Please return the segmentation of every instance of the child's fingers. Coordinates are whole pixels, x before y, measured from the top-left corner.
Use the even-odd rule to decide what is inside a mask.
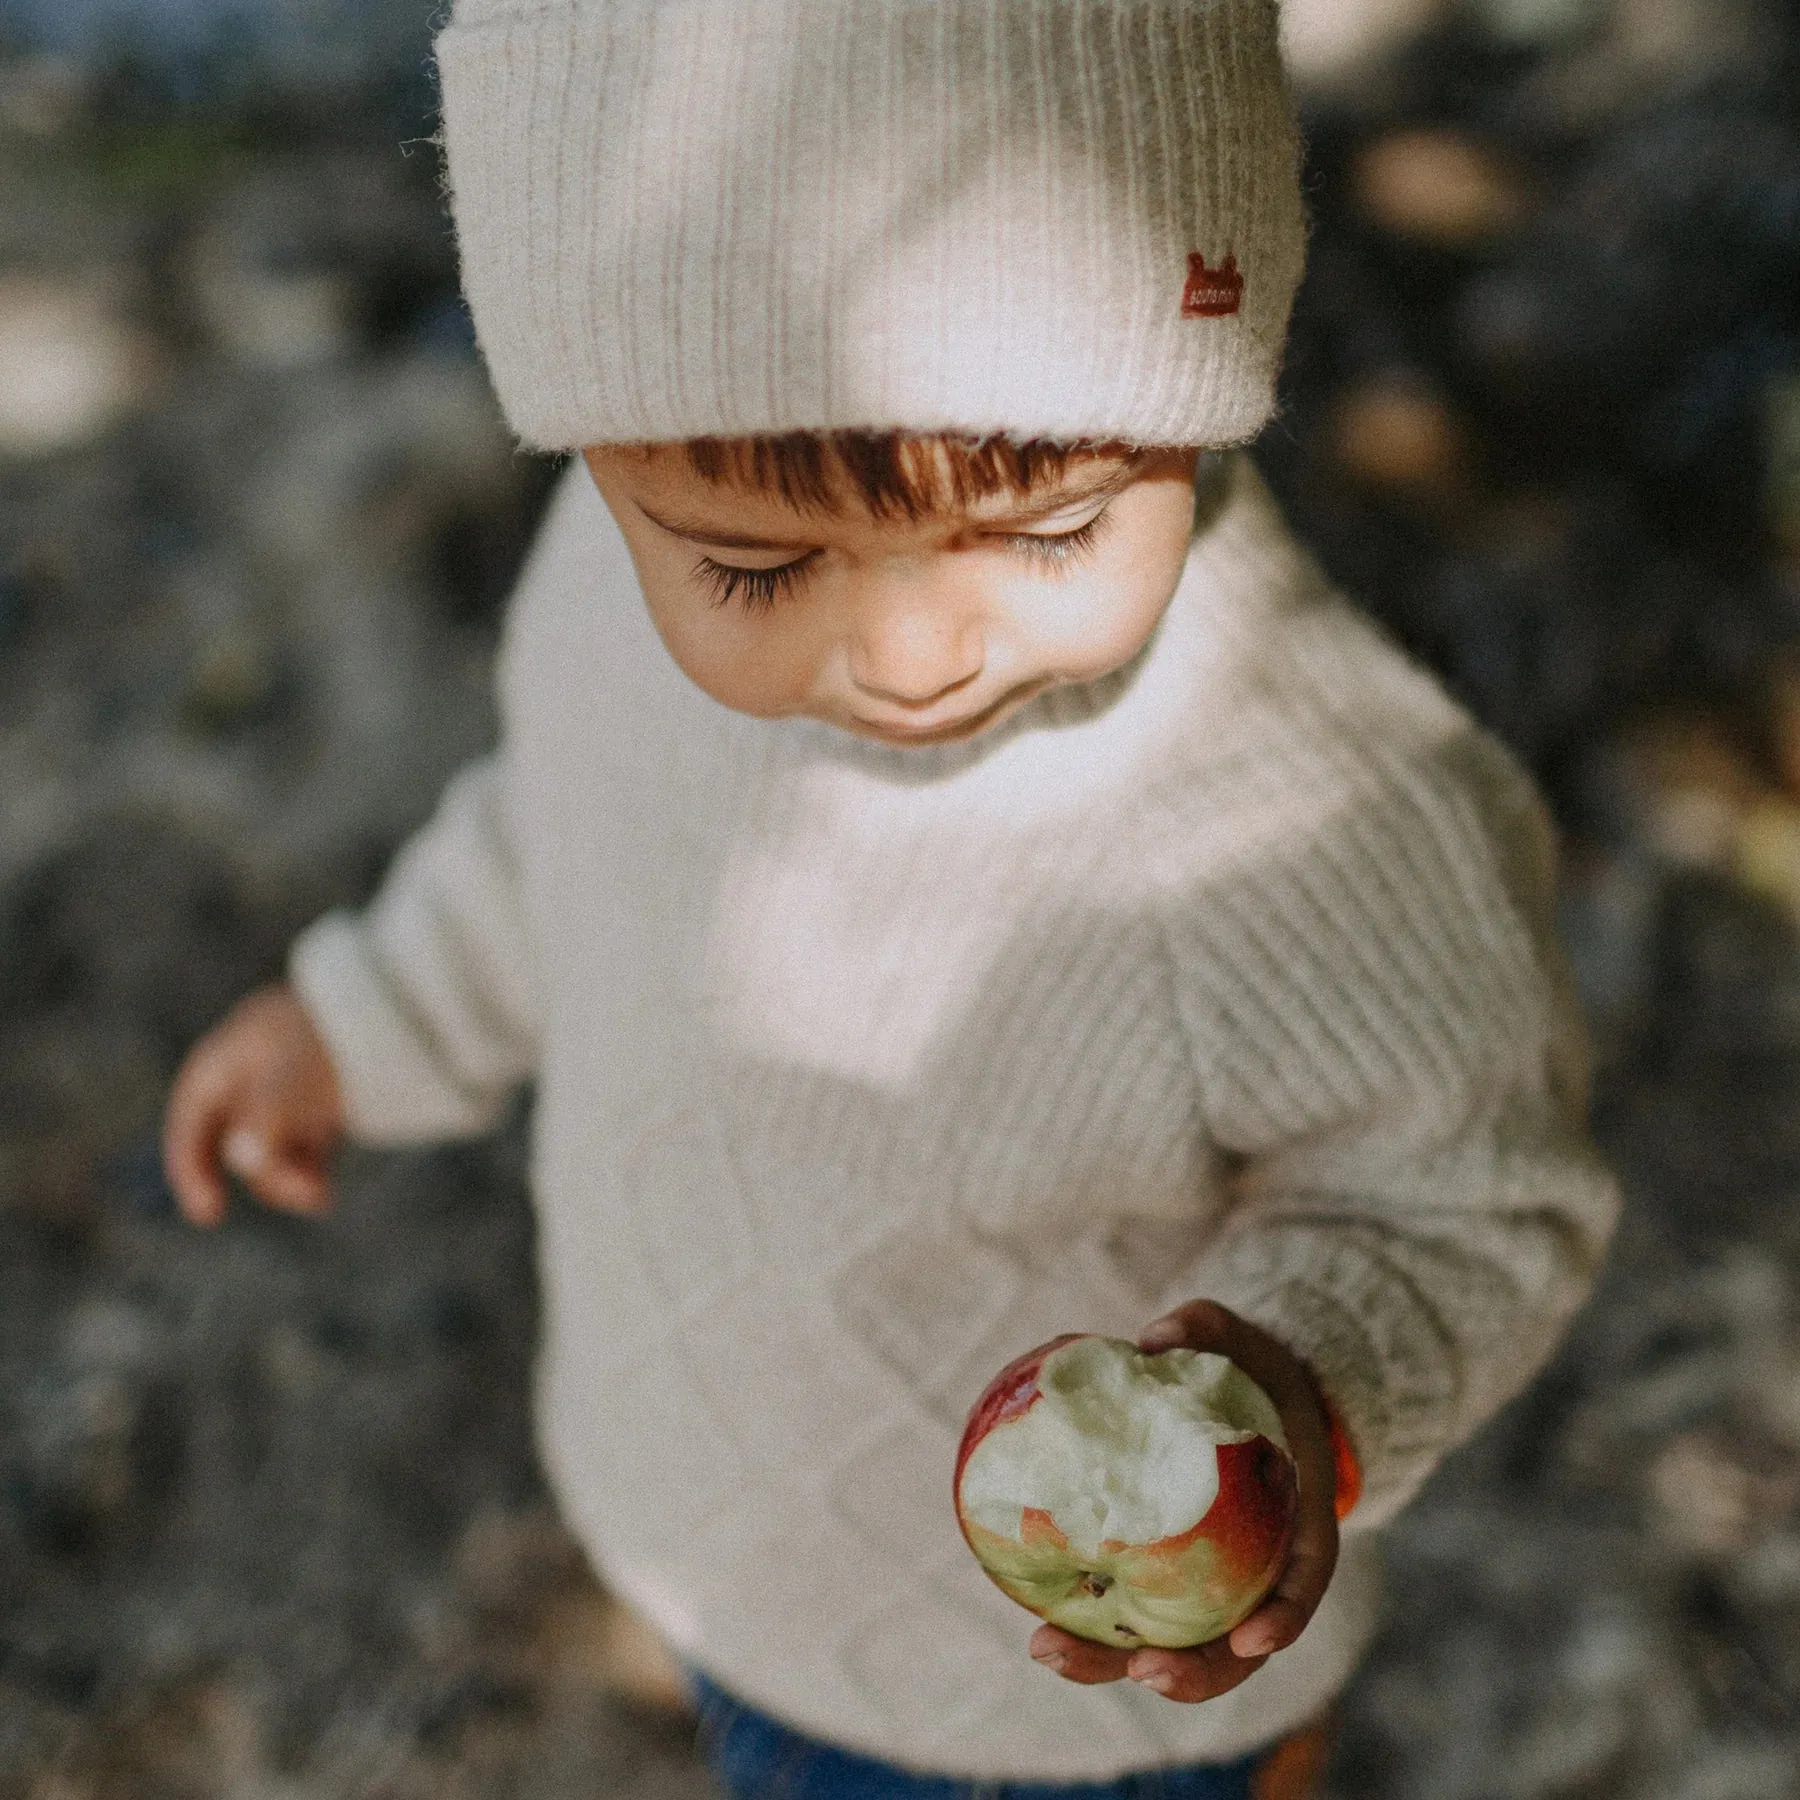
[[[1306,1604],[1273,1594],[1230,1633],[1227,1641],[1234,1655],[1247,1659],[1260,1659],[1289,1646],[1301,1636],[1317,1603]]]
[[[1033,1633],[1030,1648],[1033,1658],[1065,1679],[1084,1685],[1096,1685],[1131,1678],[1172,1700],[1191,1703],[1213,1698],[1235,1687],[1261,1666],[1264,1657],[1238,1657],[1224,1638],[1189,1650],[1120,1650],[1086,1640],[1046,1624]]]
[[[1338,1545],[1335,1517],[1323,1518],[1316,1506],[1302,1511],[1285,1569],[1273,1589],[1256,1610],[1233,1630],[1228,1639],[1234,1652],[1242,1657],[1262,1657],[1287,1647],[1300,1636],[1326,1592],[1336,1564]]]
[[[182,1069],[168,1102],[163,1137],[164,1171],[184,1219],[199,1227],[214,1227],[223,1220],[228,1206],[227,1187],[219,1166],[219,1146],[233,1103],[233,1084],[218,1064],[199,1052]]]
[[[1137,1342],[1140,1349],[1153,1353],[1180,1346],[1197,1347],[1200,1342],[1210,1342],[1227,1334],[1233,1321],[1226,1309],[1212,1302],[1197,1300],[1157,1318],[1140,1333]]]
[[[1210,1700],[1234,1689],[1263,1665],[1264,1657],[1245,1658],[1234,1653],[1228,1640],[1223,1638],[1186,1650],[1145,1649],[1133,1652],[1126,1671],[1131,1679],[1172,1701],[1191,1704]]]
[[[201,1228],[214,1227],[223,1221],[228,1205],[227,1186],[216,1172],[210,1145],[205,1137],[185,1133],[165,1143],[164,1154],[165,1174],[182,1216],[188,1223]]]
[[[313,1214],[326,1210],[330,1202],[330,1185],[318,1158],[306,1146],[282,1142],[278,1128],[270,1121],[237,1125],[224,1138],[220,1150],[223,1163],[264,1203],[276,1209],[301,1214]]]
[[[1296,1454],[1301,1497],[1299,1514],[1285,1567],[1272,1589],[1258,1607],[1229,1634],[1229,1646],[1241,1657],[1261,1658],[1288,1647],[1300,1637],[1327,1591],[1339,1554],[1339,1537],[1333,1504],[1334,1491],[1326,1447],[1303,1440],[1295,1425],[1289,1424],[1290,1442]]]
[[[342,1107],[329,1057],[291,991],[274,985],[248,997],[188,1054],[170,1094],[164,1132],[164,1161],[183,1216],[199,1226],[217,1225],[225,1215],[230,1197],[225,1174],[235,1175],[267,1205],[290,1212],[315,1215],[330,1205],[328,1162],[342,1131]]]
[[[1129,1653],[1081,1638],[1047,1623],[1038,1628],[1031,1638],[1029,1648],[1033,1659],[1063,1678],[1085,1686],[1122,1680],[1127,1672]]]

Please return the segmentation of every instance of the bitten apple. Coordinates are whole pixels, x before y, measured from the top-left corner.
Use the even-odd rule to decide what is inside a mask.
[[[971,1550],[999,1587],[1029,1611],[1078,1636],[1121,1647],[1190,1647],[1227,1633],[1254,1610],[1284,1567],[1297,1515],[1296,1475],[1277,1411],[1265,1393],[1225,1356],[1178,1348],[1150,1355],[1121,1340],[1085,1335],[1058,1338],[1014,1361],[995,1378],[972,1409],[958,1452],[954,1488],[958,1519]]]

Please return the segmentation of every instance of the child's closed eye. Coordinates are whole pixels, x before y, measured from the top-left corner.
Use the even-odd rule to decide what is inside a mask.
[[[1058,570],[1080,560],[1090,553],[1110,521],[1110,508],[1106,508],[1083,525],[1071,531],[1058,533],[1008,533],[1004,541],[1010,547]]]
[[[767,612],[802,583],[821,552],[814,550],[783,564],[761,569],[725,563],[707,555],[698,559],[694,577],[712,592],[716,608],[736,603],[751,613]],[[1061,570],[1089,555],[1110,521],[1110,508],[1104,508],[1095,517],[1073,530],[1055,533],[1017,532],[993,534],[997,542],[1054,570]]]
[[[765,612],[802,582],[808,569],[820,553],[812,551],[788,563],[768,568],[751,568],[721,563],[710,557],[700,557],[695,572],[696,578],[713,591],[715,607],[724,607],[737,600],[749,612]]]

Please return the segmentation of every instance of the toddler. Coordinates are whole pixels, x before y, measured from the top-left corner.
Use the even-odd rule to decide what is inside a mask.
[[[1340,599],[1290,538],[1239,445],[1265,423],[1304,246],[1294,127],[1277,55],[1275,0],[460,0],[440,42],[447,160],[468,296],[500,397],[523,440],[574,459],[513,601],[502,659],[500,748],[458,778],[364,915],[322,920],[294,948],[290,983],[250,998],[190,1055],[169,1107],[167,1161],[189,1218],[217,1222],[229,1169],[272,1206],[317,1211],[338,1137],[397,1144],[483,1131],[532,1079],[543,1305],[537,1428],[554,1491],[601,1574],[688,1663],[723,1778],[739,1793],[944,1795],[1002,1784],[1100,1794],[1273,1795],[1354,1662],[1375,1619],[1374,1535],[1439,1460],[1532,1375],[1589,1286],[1614,1214],[1613,1187],[1585,1144],[1582,1051],[1550,937],[1551,872],[1542,813],[1510,760]],[[1302,1522],[1275,1592],[1225,1640],[1190,1651],[1107,1649],[1025,1621],[962,1546],[948,1488],[962,1416],[993,1373],[1023,1349],[1072,1329],[1226,1351],[1276,1399],[1299,1464]]]

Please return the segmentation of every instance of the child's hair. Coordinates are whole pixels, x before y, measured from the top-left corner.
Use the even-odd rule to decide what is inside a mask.
[[[848,497],[859,500],[877,517],[905,516],[910,521],[1001,494],[1022,495],[1059,478],[1073,462],[1105,452],[1132,454],[1127,446],[986,437],[890,432],[840,431],[726,438],[710,437],[688,440],[683,447],[691,466],[703,479],[777,496],[800,511],[831,512]]]

